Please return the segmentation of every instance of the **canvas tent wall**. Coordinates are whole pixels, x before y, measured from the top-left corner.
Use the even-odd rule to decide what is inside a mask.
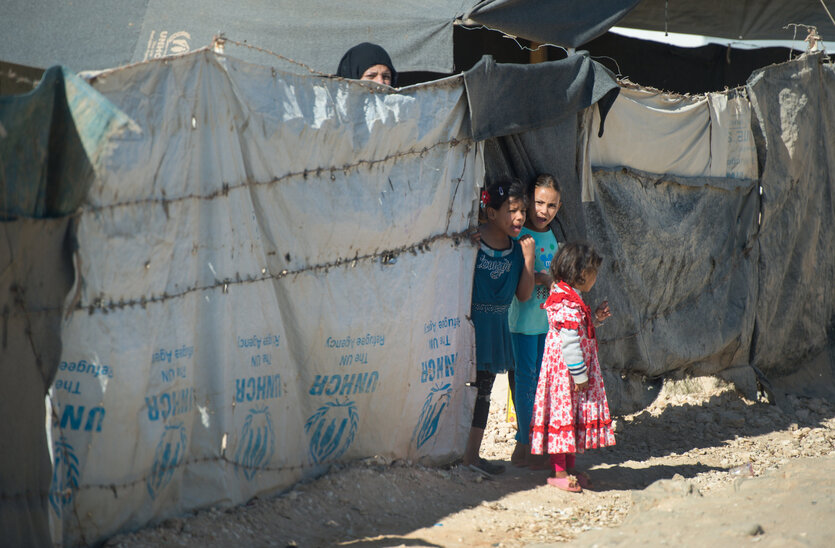
[[[830,398],[835,394],[833,338],[832,215],[829,143],[818,136],[827,134],[832,117],[826,90],[834,69],[823,56],[814,55],[756,72],[747,88],[697,97],[675,96],[638,88],[620,93],[607,117],[606,134],[599,140],[593,111],[582,118],[579,132],[571,122],[486,141],[487,178],[510,173],[529,179],[542,171],[557,174],[564,185],[560,227],[569,239],[586,238],[599,245],[607,259],[590,298],[593,303],[607,297],[618,314],[598,333],[611,405],[620,411],[639,409],[653,398],[653,377],[717,374],[733,381],[752,398],[757,396],[757,383]]]
[[[470,407],[461,363],[472,349],[465,320],[470,248],[460,246],[460,228],[469,224],[482,157],[489,178],[503,172],[528,178],[539,171],[557,172],[564,184],[563,226],[568,237],[593,239],[611,259],[592,298],[608,297],[620,312],[600,335],[612,407],[621,411],[641,406],[652,393],[645,381],[661,374],[720,373],[752,385],[753,364],[771,378],[790,371],[817,380],[816,388],[830,389],[832,329],[832,289],[807,273],[814,263],[830,273],[831,181],[802,162],[812,153],[812,167],[828,161],[826,146],[805,135],[806,128],[825,129],[831,117],[821,90],[806,90],[828,80],[831,66],[794,64],[772,82],[767,72],[747,91],[757,104],[754,133],[764,135],[758,149],[766,198],[761,198],[755,181],[722,176],[641,172],[631,164],[594,171],[595,201],[583,201],[584,154],[601,128],[574,112],[610,94],[594,77],[574,89],[582,101],[555,102],[566,86],[549,86],[548,68],[499,67],[487,61],[467,77],[466,100],[460,77],[398,94],[374,93],[360,85],[295,75],[203,52],[110,72],[94,82],[119,108],[83,87],[47,81],[41,93],[65,101],[47,109],[49,126],[69,117],[82,154],[47,146],[33,165],[58,168],[75,159],[85,171],[66,190],[71,197],[92,184],[79,220],[76,283],[61,311],[54,306],[68,284],[68,255],[56,261],[51,301],[25,300],[15,288],[36,282],[28,253],[31,229],[8,224],[9,313],[24,336],[29,310],[43,310],[42,332],[53,339],[59,312],[68,312],[65,359],[50,358],[51,369],[36,368],[40,347],[19,336],[4,351],[29,364],[4,390],[26,399],[12,411],[21,421],[4,424],[4,438],[20,439],[18,428],[36,425],[22,452],[6,454],[23,482],[3,482],[2,521],[15,535],[42,539],[49,514],[60,543],[91,542],[112,532],[213,501],[227,505],[318,472],[326,458],[352,458],[380,448],[432,458],[451,454]],[[41,396],[57,371],[50,411],[54,470],[50,488],[45,464],[17,456],[43,453]],[[415,426],[394,440],[386,438],[374,405],[405,388],[410,396],[397,402],[401,421]],[[136,469],[118,459],[111,465],[99,451],[125,430],[136,434]],[[310,227],[305,208],[324,204],[339,228],[326,238]],[[52,249],[67,251],[67,225],[35,224]],[[343,203],[367,212],[368,223],[357,231],[343,216]],[[606,72],[572,57],[566,67],[592,75]],[[440,213],[444,231],[427,235],[426,216]],[[310,201],[302,189],[318,186],[331,201]],[[447,289],[435,302],[420,298],[438,285]],[[231,366],[205,373],[203,357]],[[788,332],[765,345],[760,342],[785,324]],[[397,349],[392,346],[394,332],[413,337]],[[787,246],[797,250],[795,262],[780,262]],[[787,175],[809,187],[800,192],[785,183]],[[283,144],[311,139],[301,153]],[[811,232],[789,222],[798,211]],[[219,127],[222,139],[207,138],[204,128]],[[373,287],[360,293],[340,289],[353,284]],[[161,171],[144,177],[149,157]],[[394,377],[395,366],[407,367],[406,380]],[[815,107],[825,113],[812,124],[808,117]],[[412,207],[420,213],[403,220],[399,213]],[[143,391],[112,404],[138,385]],[[353,148],[370,152],[356,163]],[[775,220],[756,224],[759,211]],[[358,320],[339,311],[361,310]],[[482,156],[473,136],[485,140]],[[730,311],[713,324],[716,310]],[[155,121],[134,127],[130,119]],[[483,112],[506,114],[503,122]],[[793,282],[801,270],[806,286]],[[360,185],[360,170],[372,183]],[[779,148],[769,165],[770,146]],[[535,99],[529,91],[552,93]]]
[[[43,425],[43,391],[51,386],[48,413],[53,469],[50,481],[32,461],[9,455],[25,482],[3,484],[2,512],[9,538],[42,539],[48,515],[57,544],[93,543],[116,531],[210,504],[235,504],[321,472],[333,461],[379,454],[443,463],[460,454],[472,405],[472,332],[467,317],[474,252],[462,233],[472,225],[483,160],[472,133],[505,132],[557,119],[588,106],[617,88],[610,75],[585,56],[536,68],[537,77],[555,80],[565,71],[566,90],[553,94],[551,113],[540,120],[509,111],[505,120],[471,116],[462,76],[396,92],[345,80],[291,74],[203,51],[196,54],[108,71],[93,78],[94,89],[64,70],[53,69],[33,94],[4,99],[5,212],[8,217],[42,217],[50,204],[63,216],[84,200],[69,238],[54,240],[65,264],[74,248],[75,285],[56,284],[56,299],[67,293],[63,309],[55,306],[41,336],[54,339],[61,315],[61,358],[51,355],[39,384],[24,378],[27,407],[17,407],[21,422],[4,425],[4,435],[14,440],[16,429]],[[70,152],[46,146],[31,160],[18,144],[42,126],[78,136]],[[481,86],[504,88],[521,73],[485,62],[491,69],[469,79],[468,91],[490,96]],[[27,251],[9,252],[13,283],[27,289]],[[44,443],[21,444],[21,453],[44,454]],[[30,349],[24,338],[14,340],[8,352]],[[36,357],[27,356],[20,369],[35,372]],[[45,113],[40,126],[23,114],[30,111]]]

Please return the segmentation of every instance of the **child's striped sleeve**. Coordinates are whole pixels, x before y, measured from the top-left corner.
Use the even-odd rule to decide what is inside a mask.
[[[563,358],[575,383],[580,384],[588,381],[587,368],[584,362],[580,341],[579,331],[575,329],[566,329],[560,329],[560,335],[562,342],[562,348]]]

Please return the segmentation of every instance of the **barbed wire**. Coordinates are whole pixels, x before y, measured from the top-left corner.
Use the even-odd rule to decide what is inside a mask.
[[[79,300],[72,309],[77,310],[87,310],[90,314],[140,306],[144,308],[149,305],[163,302],[197,292],[221,289],[224,293],[228,292],[228,287],[271,280],[279,280],[283,278],[308,272],[319,272],[338,267],[347,267],[354,268],[359,262],[372,262],[378,260],[385,265],[394,265],[399,254],[408,253],[414,255],[431,251],[431,245],[441,240],[450,240],[456,247],[469,236],[469,228],[455,233],[433,235],[412,244],[352,257],[340,257],[330,262],[312,265],[297,269],[284,269],[277,273],[265,272],[256,276],[250,275],[245,278],[225,278],[208,285],[186,288],[176,293],[165,292],[160,295],[143,296],[133,299],[107,300],[103,297],[99,297],[91,303],[85,304]]]
[[[218,53],[223,53],[226,44],[231,44],[257,51],[273,56],[291,64],[304,68],[312,74],[317,76],[334,77],[334,75],[318,71],[307,65],[301,62],[264,48],[228,38],[222,33],[213,37],[211,45],[211,49]]]
[[[510,39],[515,42],[520,49],[532,52],[535,52],[544,47],[554,47],[563,50],[567,55],[571,54],[569,48],[559,45],[551,43],[541,43],[535,48],[531,48],[522,44],[518,41],[518,37],[507,33],[499,29],[492,28],[482,24],[475,26],[469,26],[462,22],[458,26],[462,29],[467,31],[482,30],[487,30],[500,33],[505,38]],[[532,43],[535,42],[531,40]]]
[[[227,195],[229,191],[243,188],[270,185],[276,184],[289,179],[301,177],[305,179],[311,176],[321,177],[322,173],[330,173],[331,181],[335,180],[335,173],[340,172],[344,173],[362,166],[370,167],[396,159],[412,156],[421,156],[438,147],[447,146],[453,148],[462,144],[467,147],[467,152],[472,143],[471,139],[453,139],[442,141],[417,149],[412,149],[392,154],[376,159],[362,159],[352,163],[341,166],[315,167],[291,172],[275,177],[268,181],[247,181],[235,184],[223,183],[221,188],[207,194],[198,195],[192,194],[172,198],[162,197],[152,197],[100,205],[83,206],[82,213],[90,212],[97,213],[107,210],[132,206],[151,204],[161,204],[165,205],[194,199],[208,200]]]

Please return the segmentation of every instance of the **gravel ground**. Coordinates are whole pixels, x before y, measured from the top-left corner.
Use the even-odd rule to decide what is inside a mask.
[[[333,467],[327,475],[298,485],[281,496],[254,500],[240,507],[208,509],[108,540],[107,547],[181,546],[199,548],[234,545],[253,546],[337,546],[360,547],[409,546],[548,546],[567,543],[580,546],[737,546],[748,542],[764,546],[831,546],[835,524],[835,405],[827,401],[789,396],[781,407],[746,400],[723,382],[708,378],[666,383],[655,403],[638,413],[616,418],[617,446],[578,456],[578,466],[588,468],[596,488],[574,495],[546,485],[547,472],[509,466],[506,473],[487,480],[463,467],[433,468],[377,457]],[[497,380],[482,456],[495,461],[509,461],[515,428],[506,421],[506,379]]]

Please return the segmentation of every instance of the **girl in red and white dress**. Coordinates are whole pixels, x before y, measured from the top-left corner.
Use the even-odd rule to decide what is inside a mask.
[[[549,267],[554,280],[549,297],[543,307],[546,311],[549,324],[541,370],[536,392],[531,430],[531,453],[536,454],[549,454],[556,475],[547,479],[549,484],[567,491],[578,492],[591,486],[589,476],[575,470],[575,453],[582,453],[585,449],[612,446],[615,442],[609,410],[599,363],[594,321],[601,321],[610,315],[608,304],[604,302],[593,315],[578,293],[590,291],[595,282],[602,259],[590,245],[585,243],[569,243],[562,246]]]

